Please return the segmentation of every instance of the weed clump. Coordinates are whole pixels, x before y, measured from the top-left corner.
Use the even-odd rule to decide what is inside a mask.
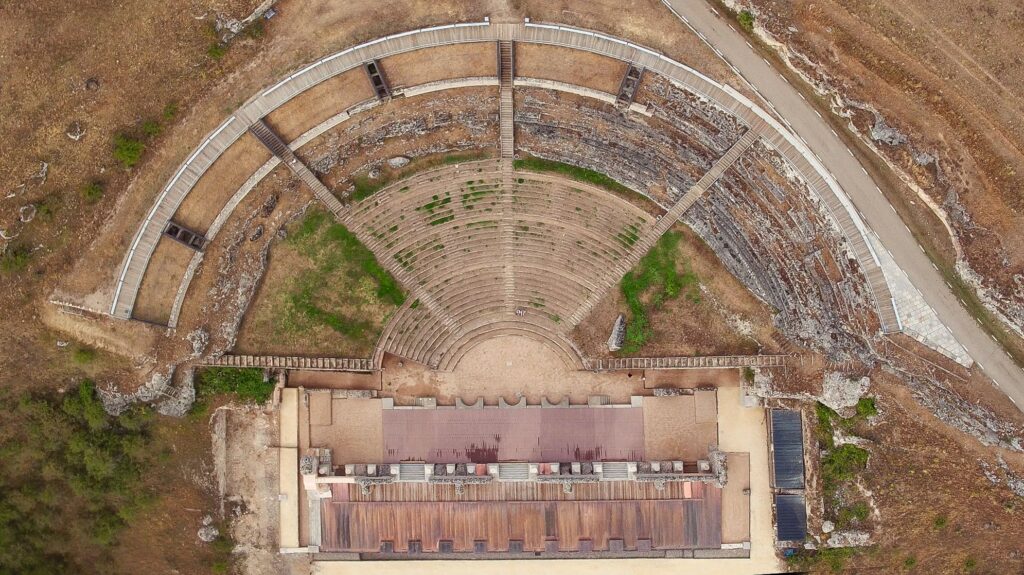
[[[145,145],[140,141],[124,134],[120,134],[115,137],[114,146],[114,157],[126,168],[131,168],[138,164],[145,149]]]

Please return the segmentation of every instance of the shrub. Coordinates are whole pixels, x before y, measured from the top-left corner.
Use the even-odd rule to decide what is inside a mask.
[[[857,401],[856,412],[858,418],[863,419],[876,416],[878,412],[874,397],[864,397]]]
[[[977,565],[977,559],[969,555],[964,561],[964,569],[968,572],[972,572],[976,569]]]
[[[97,203],[103,196],[104,192],[103,185],[99,182],[91,182],[84,187],[82,191],[83,198],[89,203]]]
[[[823,485],[827,491],[833,489],[839,484],[852,478],[854,474],[866,468],[869,455],[868,451],[857,446],[849,444],[845,444],[828,452],[826,456],[822,458],[821,465]]]
[[[50,396],[25,395],[18,399],[0,391],[0,405],[8,424],[0,441],[3,463],[0,467],[0,529],[0,573],[77,573],[91,570],[77,563],[83,558],[94,560],[112,546],[130,518],[150,498],[143,483],[141,470],[146,466],[151,448],[148,418],[137,408],[118,418],[105,413],[92,381],[84,380],[60,399]],[[53,542],[69,542],[54,552]]]
[[[755,17],[750,11],[746,10],[742,10],[737,14],[737,19],[741,27],[745,30],[749,32],[753,31],[753,27],[755,22]]]
[[[817,402],[815,408],[817,419],[818,420],[815,432],[820,449],[832,449],[834,446],[834,436],[833,419],[838,418],[838,414],[832,409],[820,402]]]
[[[82,365],[89,364],[96,360],[97,353],[94,349],[82,346],[77,346],[72,353],[72,358],[75,363]]]
[[[15,244],[9,246],[3,253],[2,257],[0,257],[0,271],[5,272],[19,272],[25,269],[30,261],[32,256],[32,251],[26,244]]]
[[[222,59],[226,55],[228,47],[227,44],[219,42],[213,42],[209,47],[207,51],[207,55],[212,59],[216,61]]]
[[[166,104],[162,112],[162,117],[165,122],[169,122],[173,120],[176,116],[178,111],[178,105],[174,102],[170,102]]]
[[[264,380],[264,373],[262,369],[254,368],[210,367],[199,371],[197,379],[197,394],[202,398],[220,394],[232,394],[240,400],[253,403],[265,403],[269,398],[273,390],[274,384]]]
[[[935,517],[933,521],[933,525],[936,530],[940,530],[945,528],[948,524],[948,520],[947,516],[943,514],[940,514]]]
[[[257,19],[244,29],[244,32],[247,37],[253,39],[258,39],[263,37],[265,33],[264,21],[261,19]]]
[[[917,560],[915,556],[909,555],[903,560],[903,565],[905,569],[911,569],[917,565]]]
[[[143,123],[141,127],[143,134],[149,138],[153,138],[161,134],[163,129],[159,122],[152,120],[148,120]]]
[[[845,528],[855,521],[859,523],[865,521],[868,517],[870,513],[870,508],[866,502],[860,501],[848,507],[844,507],[838,512],[837,523],[840,527]]]
[[[126,168],[130,168],[138,164],[145,149],[145,145],[140,141],[126,135],[120,134],[115,137],[114,148],[114,157]]]

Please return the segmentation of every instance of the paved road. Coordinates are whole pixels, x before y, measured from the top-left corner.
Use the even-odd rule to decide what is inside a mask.
[[[820,158],[862,213],[864,218],[941,319],[984,371],[1024,411],[1024,373],[984,331],[961,305],[904,224],[845,145],[808,102],[748,45],[744,37],[731,26],[731,17],[726,14],[719,16],[703,0],[665,0],[678,13],[734,66],[791,125],[794,130]]]

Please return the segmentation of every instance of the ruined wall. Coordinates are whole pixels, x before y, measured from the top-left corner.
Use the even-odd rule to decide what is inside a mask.
[[[299,150],[297,154],[336,193],[344,192],[349,184],[348,177],[367,166],[378,166],[390,157],[401,156],[412,158],[434,154],[483,149],[495,153],[498,140],[498,89],[485,87],[455,89],[409,98],[393,100],[386,105],[357,115],[317,138]]]
[[[818,200],[775,151],[759,142],[742,156],[683,218],[716,252],[726,267],[759,297],[777,309],[776,325],[784,334],[824,354],[835,362],[867,357],[868,351],[862,336],[877,328],[870,291],[855,259],[845,246],[845,240]]]
[[[734,119],[693,95],[668,84],[665,80],[650,75],[654,80],[643,84],[637,101],[650,105],[651,117],[633,113],[625,115],[612,105],[581,96],[535,88],[517,88],[515,105],[516,143],[519,152],[568,163],[601,172],[663,204],[669,203],[687,190],[731,144],[740,138],[744,129]]]

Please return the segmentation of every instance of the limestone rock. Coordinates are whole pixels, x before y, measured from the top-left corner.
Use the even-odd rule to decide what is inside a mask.
[[[827,534],[831,533],[835,530],[835,526],[833,522],[827,520],[822,523],[821,529],[823,533]]]
[[[830,372],[825,375],[822,393],[821,402],[830,408],[838,412],[854,407],[868,389],[870,382],[869,377],[863,377],[859,379],[851,379],[838,372]]]
[[[609,351],[614,352],[620,350],[624,341],[626,327],[626,323],[624,314],[619,314],[613,326],[612,332],[607,342]]]
[[[398,156],[387,159],[387,162],[390,167],[395,169],[403,167],[410,163],[410,158],[403,156]]]
[[[219,530],[215,527],[211,525],[205,525],[198,530],[197,534],[200,540],[204,542],[209,543],[215,540],[220,534]]]
[[[828,547],[861,547],[870,544],[870,534],[866,532],[852,530],[850,531],[834,531],[829,538],[826,543]]]

